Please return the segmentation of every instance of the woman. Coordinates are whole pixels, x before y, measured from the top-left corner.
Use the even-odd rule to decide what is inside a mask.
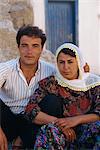
[[[48,123],[44,123],[45,125],[41,127],[41,128],[38,133],[35,144],[34,149],[43,149],[50,150],[57,149],[62,150],[67,147],[69,149],[78,149],[81,147],[84,149],[93,149],[93,148],[95,144],[95,139],[99,134],[100,124],[99,120],[100,100],[100,77],[90,73],[84,73],[83,68],[84,64],[78,47],[70,43],[65,43],[59,47],[56,53],[57,66],[57,70],[56,74],[45,79],[39,82],[39,90],[38,88],[33,96],[32,96],[28,106],[26,108],[26,113],[27,117],[32,118],[34,118],[34,112],[36,113],[34,121],[37,117],[37,119],[39,123],[38,117],[39,111],[41,111],[55,117],[53,121],[54,122]],[[54,103],[58,100],[61,104],[56,107],[56,103]],[[52,107],[55,107],[55,114],[54,112],[54,108]],[[49,102],[51,102],[50,106]],[[44,100],[46,99],[47,101]],[[45,101],[44,103],[42,102]]]

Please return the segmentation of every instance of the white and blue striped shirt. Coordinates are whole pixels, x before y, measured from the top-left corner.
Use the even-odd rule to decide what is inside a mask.
[[[12,60],[2,63],[0,63],[0,97],[5,104],[10,107],[10,108],[13,112],[17,114],[19,113],[23,113],[24,111],[24,109],[27,104],[29,100],[29,98],[34,92],[38,87],[38,82],[43,79],[55,73],[55,67],[52,65],[44,61],[40,60],[39,59],[38,70],[37,70],[35,75],[31,80],[29,85],[28,85],[26,80],[20,68],[19,67],[19,59],[12,59]]]

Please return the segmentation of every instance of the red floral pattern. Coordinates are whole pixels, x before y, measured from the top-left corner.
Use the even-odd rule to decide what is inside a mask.
[[[80,99],[80,109],[83,111],[88,110],[88,109],[90,106],[90,101],[86,98],[84,97]]]
[[[30,118],[32,118],[32,116],[30,115],[36,114],[38,113],[33,113],[33,111],[36,112],[34,111],[40,110],[38,103],[47,95],[51,93],[55,94],[57,96],[61,97],[62,101],[63,99],[64,116],[71,116],[83,114],[88,113],[93,113],[100,114],[100,86],[92,88],[89,90],[85,92],[81,91],[74,91],[66,87],[62,87],[59,85],[58,85],[57,81],[56,81],[54,76],[51,76],[39,82],[39,87],[32,96],[31,95],[30,101],[26,108],[25,112],[27,116],[31,116]],[[35,117],[34,115],[33,117]]]
[[[67,98],[71,96],[69,92],[66,92],[66,89],[60,86],[59,85],[59,89],[57,90],[59,90],[59,94],[64,98]]]

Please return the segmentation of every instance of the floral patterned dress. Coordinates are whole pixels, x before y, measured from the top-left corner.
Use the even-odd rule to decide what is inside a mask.
[[[32,120],[33,120],[40,110],[41,110],[39,106],[38,105],[41,100],[47,95],[52,93],[61,98],[63,102],[63,116],[66,117],[70,117],[80,115],[93,113],[99,115],[100,115],[100,86],[97,86],[88,90],[89,91],[75,91],[68,88],[62,87],[59,85],[58,84],[54,76],[51,76],[39,82],[39,87],[35,92],[33,96],[32,96],[28,105],[26,108],[25,113],[28,118]],[[96,137],[99,136],[100,130],[100,121],[96,121],[98,122],[94,122],[80,125],[75,127],[74,129],[77,136],[76,140],[73,142],[68,142],[64,135],[58,127],[53,124],[51,124],[43,125],[39,131],[37,135],[36,141],[35,143],[34,150],[60,150],[67,149],[72,150],[70,149],[76,150],[80,150],[80,147],[82,147],[82,149],[93,149],[94,145],[95,145]]]

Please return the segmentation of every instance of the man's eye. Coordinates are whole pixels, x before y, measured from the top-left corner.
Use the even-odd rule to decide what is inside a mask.
[[[32,45],[33,48],[39,47],[39,45],[37,44]]]

